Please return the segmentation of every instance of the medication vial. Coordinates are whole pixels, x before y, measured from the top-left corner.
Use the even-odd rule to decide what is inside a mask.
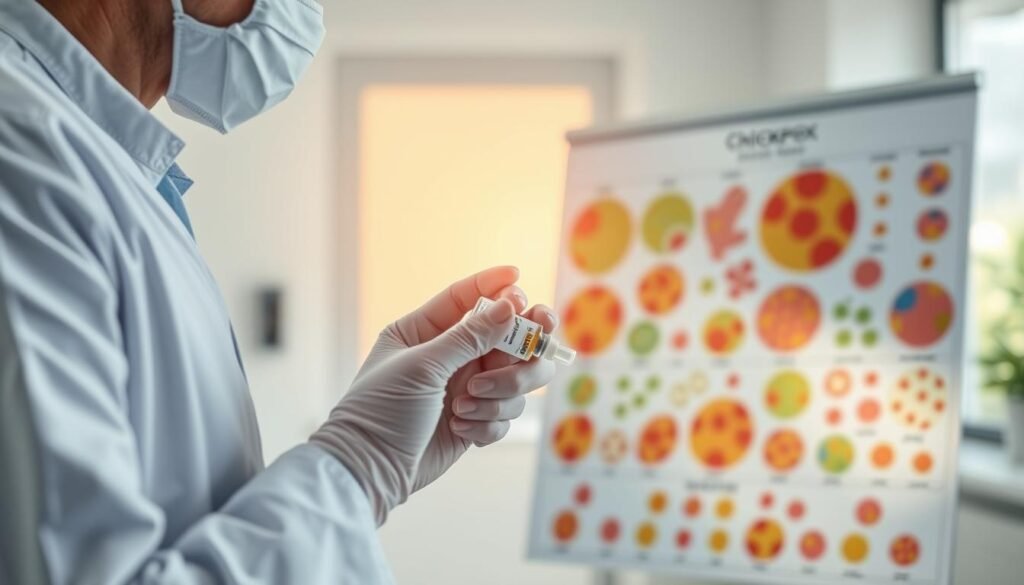
[[[514,315],[510,329],[498,344],[496,349],[523,360],[531,360],[534,356],[568,365],[572,364],[576,356],[576,351],[561,344],[549,334],[544,333],[543,328],[538,324],[526,319],[519,315]],[[491,306],[496,302],[487,298],[481,297],[469,314],[477,314]]]

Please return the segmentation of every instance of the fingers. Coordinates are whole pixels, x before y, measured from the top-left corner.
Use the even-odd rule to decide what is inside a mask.
[[[553,310],[544,305],[537,305],[522,313],[522,316],[541,325],[545,332],[551,333],[558,325],[558,319]],[[496,370],[520,362],[518,358],[505,353],[495,351],[483,357],[483,370]],[[525,307],[525,301],[523,307],[516,307],[520,313]],[[511,288],[518,289],[518,287],[509,287]]]
[[[475,422],[454,418],[450,424],[450,428],[453,433],[462,438],[474,442],[478,447],[489,445],[498,441],[505,437],[509,430],[510,426],[510,421]]]
[[[518,395],[511,398],[503,399],[481,399],[468,396],[461,396],[455,399],[452,405],[453,411],[457,417],[463,420],[488,422],[493,421],[509,421],[517,418],[522,415],[526,404],[526,396]]]
[[[412,313],[398,320],[396,324],[409,343],[422,343],[435,337],[458,323],[467,312],[472,309],[481,296],[491,298],[517,281],[519,277],[519,269],[511,266],[503,266],[488,269],[454,283]]]
[[[483,311],[457,323],[442,334],[427,342],[416,347],[416,355],[433,375],[439,377],[438,383],[445,382],[459,369],[471,361],[489,353],[500,341],[512,325],[514,308],[509,301],[501,299]]]
[[[502,399],[526,394],[548,384],[554,376],[556,368],[553,362],[536,358],[528,362],[518,362],[512,365],[478,374],[469,381],[468,390],[470,396],[483,399]]]

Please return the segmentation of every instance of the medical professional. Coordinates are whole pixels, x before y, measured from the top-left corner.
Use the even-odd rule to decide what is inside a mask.
[[[443,474],[468,448],[497,442],[524,408],[524,393],[547,383],[554,372],[548,361],[517,362],[491,351],[518,311],[552,329],[557,325],[548,307],[527,308],[514,267],[491,268],[455,284],[385,329],[352,383],[318,432],[264,469],[253,407],[225,305],[196,246],[182,199],[192,183],[174,161],[185,145],[148,111],[163,96],[175,112],[225,133],[284,99],[311,61],[323,38],[322,7],[312,0],[0,0],[0,584],[372,584],[392,581],[375,532],[393,508]],[[490,310],[462,320],[479,296],[501,299]]]

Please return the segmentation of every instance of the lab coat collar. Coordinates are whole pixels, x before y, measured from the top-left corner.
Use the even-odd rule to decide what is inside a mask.
[[[117,142],[136,162],[145,175],[156,185],[165,176],[184,146],[184,142],[166,127],[115,79],[105,69],[52,15],[34,0],[0,0],[0,29],[12,37],[40,62],[66,95],[76,103],[84,113]]]

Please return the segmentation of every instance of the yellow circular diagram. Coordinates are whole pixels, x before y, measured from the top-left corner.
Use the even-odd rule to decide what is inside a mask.
[[[643,217],[642,230],[643,240],[652,251],[659,253],[666,253],[679,251],[685,246],[694,227],[694,215],[693,208],[688,198],[680,192],[669,192],[661,195],[650,204]]]
[[[842,555],[847,562],[856,564],[865,560],[868,555],[870,549],[869,542],[866,537],[860,534],[855,533],[847,536],[843,541],[841,547]]]
[[[760,221],[760,237],[763,248],[778,265],[797,272],[808,272],[820,270],[832,264],[849,245],[857,224],[857,205],[851,187],[837,174],[821,170],[810,170],[794,175],[778,185],[764,206]]]
[[[775,375],[768,383],[765,389],[764,399],[769,412],[780,419],[790,419],[800,414],[809,404],[811,396],[811,385],[803,374],[794,370],[785,370]]]
[[[747,408],[740,402],[729,399],[717,399],[704,406],[693,421],[690,437],[691,450],[698,461],[712,469],[724,469],[737,463],[744,457],[750,446],[753,436],[753,423]]]
[[[591,355],[599,353],[604,350],[612,343],[622,324],[623,312],[621,303],[617,296],[610,290],[601,286],[595,285],[578,292],[569,302],[563,314],[563,327],[562,332],[568,345],[584,355]]]
[[[613,198],[604,198],[592,203],[584,209],[573,224],[570,235],[570,251],[572,260],[579,269],[590,274],[598,274],[610,270],[623,258],[628,249],[632,229],[629,212],[623,204]]]

